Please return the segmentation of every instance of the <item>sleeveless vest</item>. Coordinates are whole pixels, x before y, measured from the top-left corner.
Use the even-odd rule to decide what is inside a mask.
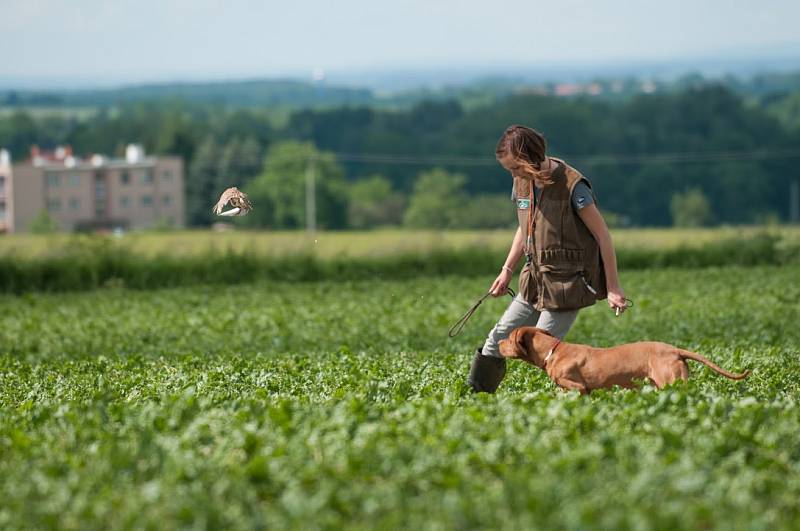
[[[567,311],[590,306],[607,296],[605,274],[598,243],[572,206],[571,198],[573,189],[580,181],[584,181],[591,190],[591,182],[562,160],[551,158],[559,165],[552,173],[553,183],[543,187],[538,201],[531,203],[528,215],[533,215],[533,239],[526,238],[525,252],[528,260],[520,275],[519,282],[519,292],[536,310]],[[523,227],[523,235],[527,236],[527,218]]]

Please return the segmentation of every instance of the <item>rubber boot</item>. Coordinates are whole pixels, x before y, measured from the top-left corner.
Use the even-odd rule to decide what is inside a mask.
[[[477,349],[472,361],[467,382],[473,392],[481,392],[494,393],[497,388],[504,377],[506,372],[506,359],[482,355],[481,349]]]

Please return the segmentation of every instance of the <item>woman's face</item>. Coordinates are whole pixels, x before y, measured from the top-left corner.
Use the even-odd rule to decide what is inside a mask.
[[[503,168],[510,172],[513,177],[528,180],[533,180],[533,177],[525,172],[523,167],[512,155],[507,153],[497,159]]]
[[[512,177],[523,179],[531,179],[522,172],[522,168],[514,157],[509,153],[507,153],[501,157],[497,157],[497,162],[499,162],[502,167],[509,171]]]

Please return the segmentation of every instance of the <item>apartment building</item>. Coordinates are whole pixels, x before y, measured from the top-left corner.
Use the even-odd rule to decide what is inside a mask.
[[[10,232],[9,227],[11,216],[11,207],[9,197],[10,197],[11,175],[11,160],[9,152],[0,148],[0,234]]]
[[[128,145],[124,160],[95,155],[82,159],[73,155],[69,147],[60,147],[51,152],[44,152],[35,147],[31,149],[30,159],[20,164],[12,164],[7,153],[0,155],[0,232],[27,232],[35,218],[43,211],[47,212],[61,230],[104,229],[137,229],[160,225],[183,226],[185,218],[183,163],[179,157],[145,156],[142,146]]]

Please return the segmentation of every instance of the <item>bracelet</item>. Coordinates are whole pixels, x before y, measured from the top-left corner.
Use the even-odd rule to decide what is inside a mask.
[[[502,270],[506,270],[511,274],[512,274],[513,276],[514,272],[512,269],[505,265],[503,265],[502,268]]]

